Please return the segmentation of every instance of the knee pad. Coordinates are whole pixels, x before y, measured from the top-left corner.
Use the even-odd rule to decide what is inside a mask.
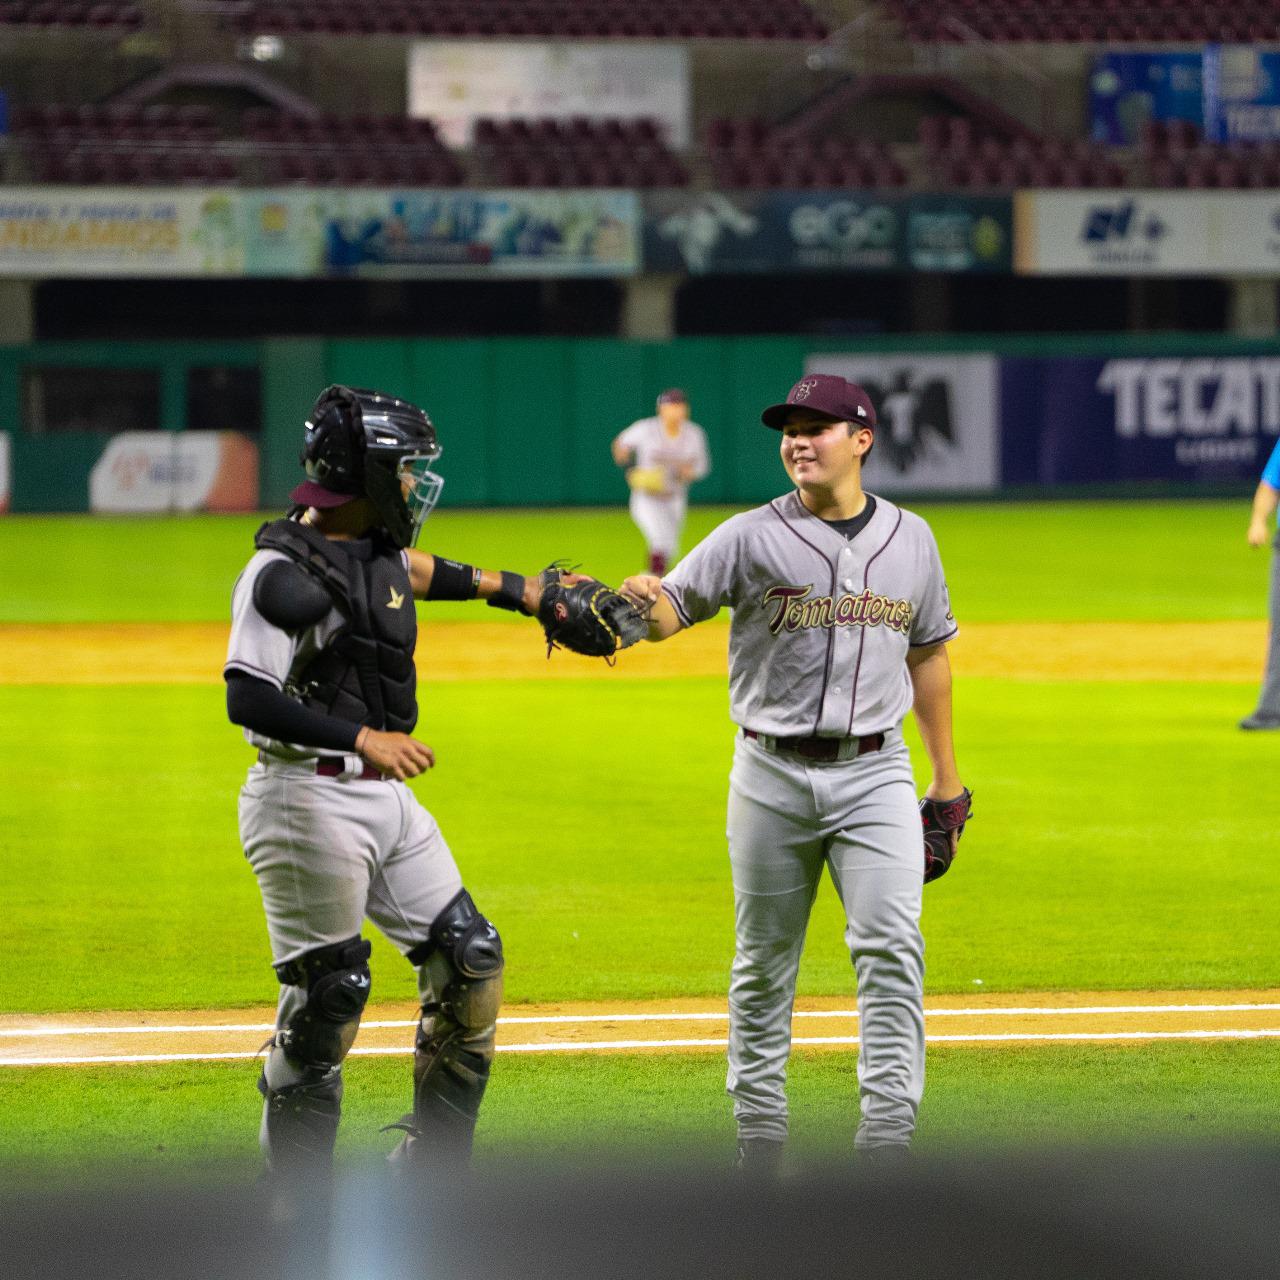
[[[438,956],[446,972],[436,1001],[424,1004],[415,1042],[414,1107],[410,1132],[415,1139],[429,1138],[433,1155],[440,1155],[442,1146],[455,1155],[468,1152],[494,1054],[497,1016],[501,1004],[503,961],[501,941],[496,929],[477,910],[465,889],[450,902],[433,923],[429,940],[409,952],[409,958],[418,965]]]
[[[437,954],[445,963],[447,974],[436,1003],[424,1009],[424,1014],[437,1015],[461,1028],[476,1032],[494,1024],[501,1004],[504,961],[500,936],[492,924],[478,912],[468,892],[464,888],[449,903],[432,924],[428,941],[412,949],[407,955],[411,962],[419,966]]]
[[[343,942],[309,951],[297,959],[275,968],[281,983],[305,988],[307,1000],[278,1032],[275,1041],[295,1066],[325,1070],[339,1066],[352,1046],[370,990],[371,976],[368,962],[372,946],[358,936]]]

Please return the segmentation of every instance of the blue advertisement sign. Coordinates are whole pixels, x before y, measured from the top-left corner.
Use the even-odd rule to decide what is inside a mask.
[[[1009,358],[1001,361],[1002,479],[1005,484],[1066,485],[1118,482],[1183,481],[1196,483],[1255,482],[1280,432],[1280,358],[1240,357]],[[1039,431],[1027,431],[1027,423],[1040,423]]]
[[[671,191],[645,193],[644,263],[647,270],[688,272],[693,275],[820,271],[1010,271],[1012,251],[1012,202],[1006,197],[910,197],[855,190],[815,190],[799,192],[705,192]]]
[[[1280,52],[1263,52],[1249,45],[1207,45],[1204,52],[1204,121],[1206,138],[1221,142],[1256,142],[1280,139]]]
[[[1131,145],[1140,141],[1144,124],[1149,120],[1185,120],[1201,125],[1203,117],[1202,57],[1200,52],[1109,52],[1100,55],[1095,61],[1090,80],[1089,104],[1092,139],[1110,145]]]

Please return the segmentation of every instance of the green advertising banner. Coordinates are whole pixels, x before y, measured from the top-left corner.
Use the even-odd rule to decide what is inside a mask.
[[[694,275],[823,271],[905,271],[1009,273],[1012,266],[1012,200],[1008,197],[890,195],[867,191],[723,192],[656,191],[644,195],[644,266],[649,271],[684,271]]]

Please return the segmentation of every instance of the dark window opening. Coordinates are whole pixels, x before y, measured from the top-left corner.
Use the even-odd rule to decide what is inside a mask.
[[[259,369],[218,365],[193,367],[188,370],[186,381],[186,426],[193,430],[233,430],[255,436],[261,431],[261,396]]]
[[[160,429],[160,376],[158,370],[87,367],[28,366],[23,373],[23,427],[29,433],[90,432],[112,434],[128,431],[154,431]]]

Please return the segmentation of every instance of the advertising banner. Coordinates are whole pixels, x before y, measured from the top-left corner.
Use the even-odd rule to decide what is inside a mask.
[[[1005,441],[1005,483],[1070,484],[1165,481],[1214,482],[1255,481],[1280,431],[1280,358],[1232,357],[1210,358],[1100,358],[1008,359],[1002,362],[1001,395]],[[1028,424],[1039,424],[1038,439],[1028,448]]]
[[[1280,51],[1264,52],[1250,45],[1207,45],[1204,51],[1203,108],[1205,137],[1218,142],[1256,142],[1280,139]]]
[[[1280,192],[1049,191],[1021,191],[1015,194],[1015,266],[1018,273],[1061,275],[1280,275]]]
[[[668,191],[645,193],[644,261],[648,271],[687,271],[694,275],[803,271],[886,271],[911,269],[937,271],[1009,271],[1011,259],[1011,213],[1008,199],[889,196],[863,191],[817,190],[800,192],[702,192]]]
[[[585,190],[523,190],[463,192],[438,190],[342,192],[319,204],[318,217],[323,239],[320,272],[402,277],[465,274],[517,276],[616,276],[634,274],[639,268],[639,201],[633,191]],[[300,225],[305,243],[317,248],[307,217]]]
[[[40,187],[36,188],[6,188],[0,191],[0,275],[37,277],[60,276],[238,276],[245,273],[245,251],[239,193],[230,190]]]
[[[546,117],[651,118],[664,124],[668,144],[681,149],[688,147],[690,114],[688,52],[684,46],[672,43],[553,41],[464,41],[434,40],[414,42],[408,60],[408,99],[410,116],[434,120],[444,141],[455,147],[469,146],[476,118]]]
[[[848,355],[823,353],[806,358],[805,372],[837,374],[863,385],[877,409],[878,421],[873,450],[865,466],[865,486],[875,493],[994,490],[999,482],[999,431],[1000,413],[998,361],[990,355],[939,356],[907,354]]]
[[[906,257],[908,266],[915,271],[1009,273],[1012,268],[1013,224],[1011,200],[1007,197],[912,196],[907,203]]]
[[[1148,120],[1183,120],[1202,125],[1204,109],[1201,54],[1199,50],[1168,52],[1105,52],[1096,58],[1088,87],[1092,140],[1112,145],[1133,145],[1141,141],[1143,127]]]
[[[501,191],[320,189],[212,190],[60,189],[10,188],[0,198],[0,276],[306,277],[350,274],[404,278],[474,275],[537,276],[619,276],[632,274],[639,269],[639,202],[635,192],[610,190]]]
[[[209,511],[214,512],[249,511],[258,509],[258,448],[248,437],[232,431],[192,431],[188,432],[124,432],[113,437],[91,472],[89,482],[89,510],[116,513]]]

